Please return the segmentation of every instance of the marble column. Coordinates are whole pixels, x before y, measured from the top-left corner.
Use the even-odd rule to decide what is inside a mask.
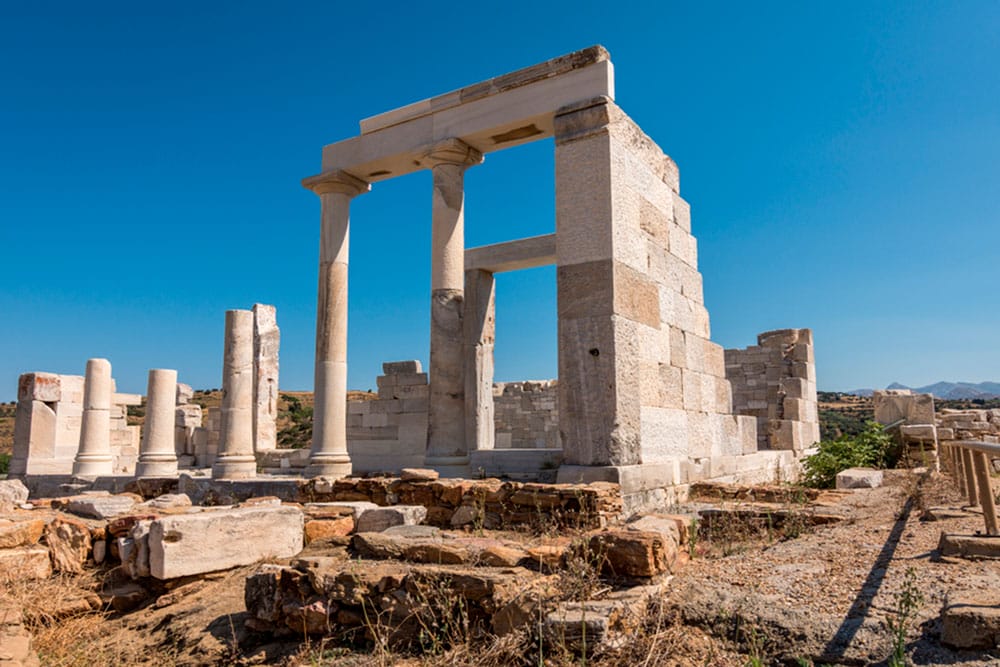
[[[465,369],[466,441],[471,449],[482,450],[495,448],[495,415],[493,391],[495,324],[495,279],[492,273],[476,269],[466,272],[464,319],[466,365]]]
[[[218,456],[212,468],[213,477],[220,479],[248,479],[256,476],[256,461],[253,448],[253,312],[248,310],[226,310],[220,436]]]
[[[153,369],[148,373],[147,402],[138,462],[135,471],[135,477],[153,477],[176,476],[178,469],[178,461],[175,449],[175,417],[177,386],[177,370]]]
[[[467,167],[481,163],[484,158],[479,151],[457,139],[449,139],[435,145],[424,157],[423,164],[431,166],[433,178],[432,235],[432,279],[429,384],[428,442],[425,463],[447,477],[468,475],[469,460],[465,413],[465,360],[463,327],[464,291],[464,173]]]
[[[369,184],[345,172],[333,171],[304,179],[302,185],[320,196],[321,204],[321,223],[314,393],[313,434],[309,464],[304,472],[306,477],[326,476],[337,477],[349,475],[352,469],[346,438],[347,362],[347,302],[350,202],[353,197],[370,190]]]
[[[110,445],[110,412],[113,387],[110,362],[105,359],[89,359],[86,368],[83,401],[83,409],[79,448],[73,464],[73,475],[94,476],[109,475],[113,473],[112,457]]]

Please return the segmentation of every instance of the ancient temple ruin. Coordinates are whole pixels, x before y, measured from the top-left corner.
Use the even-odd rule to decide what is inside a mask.
[[[308,475],[343,475],[352,471],[352,459],[386,468],[398,453],[451,476],[496,472],[528,449],[497,449],[493,379],[494,274],[553,263],[557,268],[559,378],[554,389],[559,434],[548,460],[534,459],[536,466],[559,461],[558,481],[614,481],[639,502],[661,496],[664,489],[706,477],[771,478],[792,467],[799,453],[818,436],[811,331],[794,330],[791,358],[783,340],[760,346],[777,352],[744,364],[732,356],[733,379],[744,392],[735,412],[725,350],[711,340],[688,204],[680,197],[678,166],[615,104],[613,66],[606,50],[594,47],[365,119],[359,135],[324,147],[321,172],[302,181],[321,201],[320,269],[315,377],[315,429]],[[379,381],[379,401],[365,406],[346,405],[348,243],[351,200],[384,180],[427,168],[433,174],[431,333],[428,372],[388,365]],[[550,137],[555,139],[556,230],[553,234],[467,249],[464,245],[464,171],[481,163],[487,153]],[[388,387],[417,387],[427,406],[410,410]],[[361,441],[358,429],[381,429],[380,436]]]

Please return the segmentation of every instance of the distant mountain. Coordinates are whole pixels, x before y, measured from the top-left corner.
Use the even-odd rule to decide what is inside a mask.
[[[916,393],[929,393],[940,399],[975,399],[1000,398],[1000,382],[994,382],[990,381],[978,383],[942,381],[921,387],[910,387],[894,381],[886,389],[908,389]],[[857,389],[845,393],[861,396],[872,396],[873,389]]]

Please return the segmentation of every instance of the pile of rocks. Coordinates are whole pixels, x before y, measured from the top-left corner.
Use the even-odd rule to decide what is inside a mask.
[[[688,517],[648,514],[618,528],[584,532],[573,538],[517,539],[468,531],[446,531],[418,524],[423,508],[374,508],[361,503],[306,504],[307,525],[324,521],[346,528],[353,522],[355,534],[318,538],[290,565],[263,564],[247,579],[245,593],[249,629],[281,636],[326,635],[348,640],[362,637],[392,644],[415,644],[426,640],[429,629],[461,628],[466,633],[488,632],[501,636],[519,629],[542,633],[545,641],[580,650],[621,642],[636,626],[650,599],[661,592],[669,577],[685,561]],[[590,576],[600,584],[585,590],[578,586]],[[377,522],[368,520],[369,513],[389,512]],[[447,642],[455,637],[441,636],[432,640]],[[396,525],[385,528],[389,516]]]

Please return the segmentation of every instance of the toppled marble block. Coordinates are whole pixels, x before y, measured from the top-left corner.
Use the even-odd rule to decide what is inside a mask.
[[[883,472],[879,470],[867,468],[850,468],[837,474],[836,479],[836,489],[851,489],[874,488],[880,487],[883,482]]]
[[[365,532],[381,532],[393,526],[406,525],[418,525],[427,517],[427,510],[424,506],[410,505],[397,505],[390,507],[381,507],[364,511],[357,520],[356,531],[360,533]]]
[[[109,496],[91,495],[71,497],[66,505],[66,511],[81,516],[99,519],[107,519],[128,513],[135,507],[136,503],[133,497],[125,495]]]
[[[254,507],[161,517],[150,523],[148,541],[150,575],[158,579],[167,579],[222,570],[253,563],[268,558],[287,558],[295,555],[303,549],[304,515],[297,507],[276,507]]]

